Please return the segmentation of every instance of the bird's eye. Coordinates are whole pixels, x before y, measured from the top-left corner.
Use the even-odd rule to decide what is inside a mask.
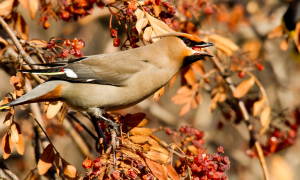
[[[188,39],[184,39],[184,43],[187,45],[188,45],[192,42]]]

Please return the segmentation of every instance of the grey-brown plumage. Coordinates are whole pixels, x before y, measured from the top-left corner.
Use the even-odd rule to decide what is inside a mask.
[[[101,113],[102,110],[116,110],[129,107],[143,100],[151,95],[162,87],[183,67],[205,57],[210,55],[202,51],[194,51],[192,47],[206,47],[213,44],[203,42],[197,37],[182,33],[172,33],[166,35],[160,40],[152,44],[142,47],[130,50],[109,54],[101,54],[68,61],[64,62],[49,64],[50,68],[41,70],[22,71],[40,74],[51,75],[52,79],[38,86],[28,93],[18,99],[0,107],[0,109],[4,107],[34,102],[45,101],[52,101],[61,100],[71,107],[76,110],[86,110],[96,113]]]

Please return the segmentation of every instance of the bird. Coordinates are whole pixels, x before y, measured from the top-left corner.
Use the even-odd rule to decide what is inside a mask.
[[[117,125],[107,119],[102,115],[107,111],[120,110],[135,105],[153,94],[171,80],[182,68],[206,57],[211,57],[211,55],[201,49],[214,45],[212,43],[201,41],[201,39],[197,36],[179,32],[172,32],[155,37],[160,39],[155,42],[145,46],[115,53],[95,55],[43,64],[40,65],[49,67],[44,69],[20,70],[23,73],[30,73],[50,76],[50,79],[36,87],[24,95],[15,100],[1,106],[0,109],[30,103],[48,101],[63,101],[71,108],[78,111],[85,111],[92,117],[97,120],[100,118],[112,125]]]

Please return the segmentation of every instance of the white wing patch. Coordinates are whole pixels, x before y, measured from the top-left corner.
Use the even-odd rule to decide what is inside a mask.
[[[74,71],[70,69],[64,68],[64,73],[65,73],[67,77],[72,78],[77,78],[78,77],[76,73],[74,73]]]
[[[96,80],[94,79],[87,79],[86,81],[88,82]]]

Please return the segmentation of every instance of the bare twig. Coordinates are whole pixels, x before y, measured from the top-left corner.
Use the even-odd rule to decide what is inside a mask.
[[[270,179],[267,167],[263,153],[261,147],[259,143],[254,135],[254,132],[252,124],[250,122],[250,117],[248,112],[244,103],[241,99],[237,99],[239,108],[243,116],[245,122],[248,128],[250,135],[250,146],[254,145],[259,156],[260,161],[264,174],[265,180],[270,180]],[[215,65],[222,75],[223,74],[225,73],[225,69],[221,64],[219,60],[216,56],[210,58],[212,59],[212,60]],[[230,77],[226,77],[224,78],[229,87],[232,92],[232,94],[235,90],[236,89],[232,82],[231,78]],[[209,54],[213,54],[213,53],[210,49],[206,49]]]

